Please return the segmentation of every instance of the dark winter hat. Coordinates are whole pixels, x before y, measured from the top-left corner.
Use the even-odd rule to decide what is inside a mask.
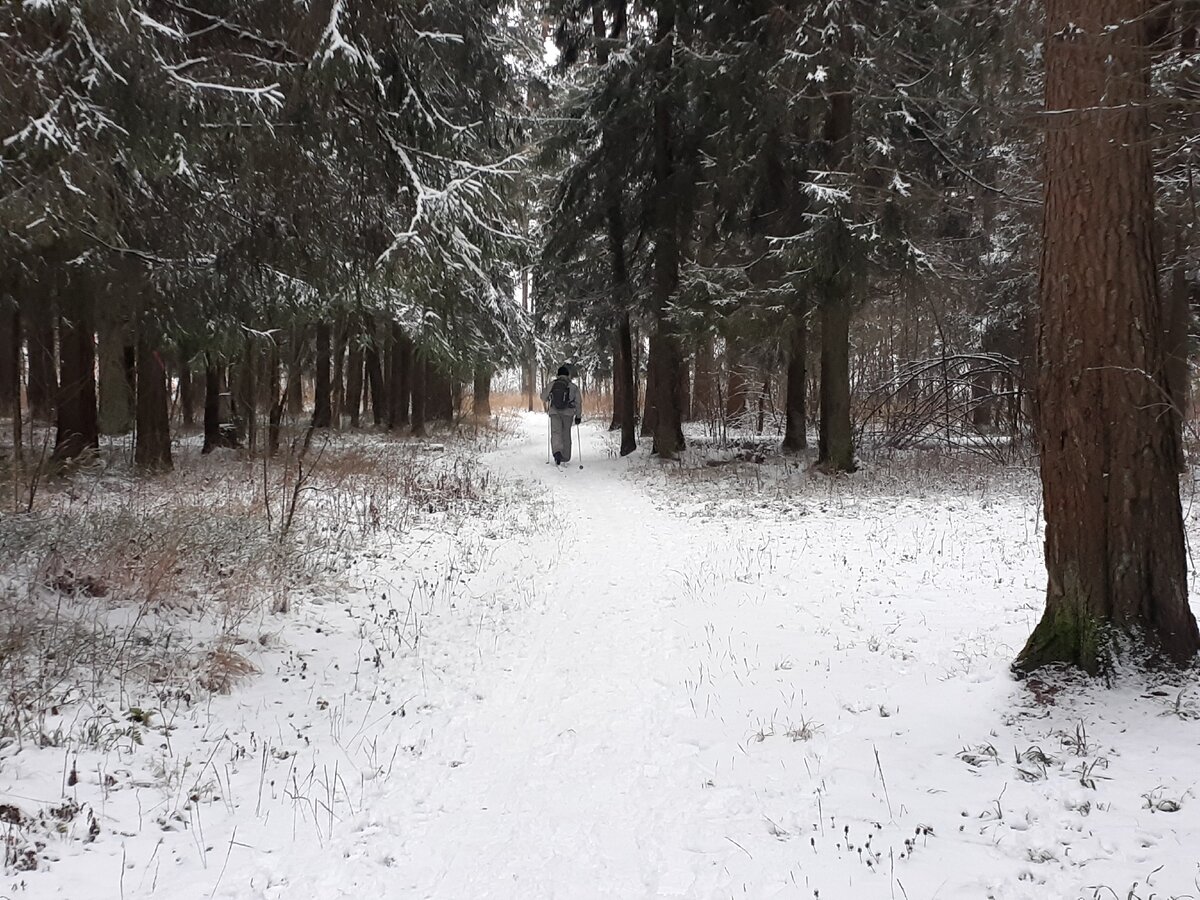
[[[565,376],[569,377],[570,373],[568,367],[564,365],[565,366],[560,366],[557,372],[557,376]]]

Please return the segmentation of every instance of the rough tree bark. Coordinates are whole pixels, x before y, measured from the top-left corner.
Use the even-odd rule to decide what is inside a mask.
[[[204,438],[202,454],[210,453],[214,449],[225,447],[237,449],[241,446],[232,409],[232,401],[223,383],[222,372],[215,357],[210,353],[205,353],[205,395],[204,418]]]
[[[374,426],[379,427],[383,425],[387,416],[387,406],[384,391],[384,383],[381,359],[377,342],[377,330],[372,324],[368,336],[369,342],[364,351],[364,363],[370,397],[372,420]]]
[[[316,325],[315,359],[314,406],[311,423],[313,428],[327,428],[332,426],[332,385],[331,374],[332,328],[328,320],[322,320]]]
[[[693,414],[697,420],[706,421],[711,419],[715,411],[715,359],[712,335],[706,335],[700,342],[696,349],[692,393]]]
[[[134,355],[126,351],[130,347],[129,322],[124,303],[109,295],[99,304],[98,319],[97,348],[99,376],[98,391],[99,395],[98,418],[101,433],[109,435],[125,435],[132,430],[134,423],[134,400],[135,386],[128,357]]]
[[[636,450],[636,413],[637,391],[633,358],[632,330],[629,315],[626,311],[621,316],[618,326],[618,345],[621,351],[617,360],[618,370],[618,378],[622,385],[620,397],[621,436],[620,455],[625,457]]]
[[[493,371],[490,365],[480,363],[474,370],[473,397],[473,414],[476,419],[485,420],[491,417],[491,409],[490,396]]]
[[[855,470],[853,441],[850,420],[849,345],[850,305],[846,297],[821,304],[821,363],[818,461],[838,471],[851,472]]]
[[[674,60],[678,8],[675,0],[659,3],[654,67],[657,85],[653,111],[654,153],[654,205],[653,298],[655,325],[651,354],[656,366],[655,417],[653,433],[653,453],[666,460],[676,459],[684,447],[679,389],[682,351],[675,327],[669,316],[669,309],[678,289],[680,260],[678,153],[673,103],[669,89]]]
[[[189,352],[181,347],[179,353],[179,401],[183,425],[191,428],[195,423],[195,391],[191,357]]]
[[[1093,673],[1109,671],[1120,655],[1137,662],[1189,664],[1200,647],[1200,633],[1187,601],[1187,568],[1177,472],[1177,438],[1169,417],[1163,306],[1157,281],[1151,134],[1147,109],[1149,70],[1145,28],[1153,0],[1048,0],[1046,5],[1045,82],[1046,125],[1043,236],[1040,282],[1040,361],[1038,433],[1046,526],[1045,551],[1048,579],[1045,613],[1013,666],[1021,673],[1063,662]]]
[[[341,429],[346,402],[345,366],[347,343],[347,326],[344,318],[340,315],[334,331],[334,340],[331,403],[331,416],[333,424],[337,429]]]
[[[748,384],[742,364],[742,352],[739,339],[734,335],[726,336],[724,358],[727,388],[725,414],[728,419],[735,420],[745,412],[748,389]]]
[[[293,419],[297,419],[302,415],[304,405],[303,374],[306,336],[304,327],[297,325],[292,328],[287,367],[286,402],[288,415]]]
[[[397,428],[410,423],[410,404],[414,392],[413,381],[414,370],[413,345],[411,338],[406,334],[398,323],[393,322],[391,326],[392,348],[388,392],[388,428]]]
[[[853,264],[846,251],[846,236],[841,235],[833,239],[827,266],[832,274],[821,298],[821,375],[818,462],[836,471],[851,472],[855,470],[853,435],[851,419],[849,330],[852,314],[854,276],[848,271]],[[825,137],[830,147],[830,167],[835,170],[843,165],[849,154],[853,125],[853,101],[850,93],[843,91],[830,95]]]
[[[412,374],[411,383],[411,435],[419,437],[426,437],[426,382],[428,371],[428,362],[423,358],[423,354],[414,349],[411,355],[412,359],[411,370]]]
[[[348,340],[346,394],[346,409],[348,413],[351,427],[358,429],[361,425],[361,414],[363,407],[364,369],[364,358],[362,342],[358,334],[352,330],[349,334]]]
[[[94,302],[88,286],[82,279],[72,279],[59,296],[60,366],[55,447],[52,456],[54,462],[70,460],[99,447],[94,318]]]
[[[166,367],[163,359],[157,351],[156,333],[144,317],[138,324],[136,339],[136,365],[137,371],[135,464],[141,468],[156,471],[167,471],[173,467],[169,426],[169,396]]]
[[[657,422],[658,385],[657,380],[657,359],[654,351],[655,345],[652,337],[647,353],[646,370],[646,385],[643,400],[643,409],[641,423],[641,437],[649,437],[653,435]]]
[[[807,324],[807,304],[800,303],[793,309],[789,326],[786,382],[785,435],[781,447],[786,451],[799,451],[807,448],[807,428],[808,422],[806,402]]]

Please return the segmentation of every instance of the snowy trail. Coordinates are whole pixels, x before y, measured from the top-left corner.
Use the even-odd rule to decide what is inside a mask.
[[[689,709],[681,690],[684,679],[680,627],[672,615],[679,577],[672,571],[689,564],[691,540],[616,472],[622,463],[601,458],[592,439],[584,447],[585,468],[549,469],[538,456],[541,421],[524,419],[527,441],[492,462],[497,469],[537,480],[555,496],[564,528],[543,550],[550,562],[542,587],[547,607],[471,723],[464,726],[467,749],[462,766],[454,768],[435,807],[410,826],[404,850],[416,897],[624,897],[693,895],[697,857],[715,856],[714,863],[735,847],[706,840],[693,800],[707,776],[697,764],[697,747],[682,740]]]
[[[484,460],[503,485],[486,493],[495,506],[479,519],[446,518],[360,548],[343,591],[307,597],[261,654],[262,676],[180,721],[171,739],[143,754],[89,760],[72,792],[98,810],[103,834],[95,844],[63,842],[64,860],[10,888],[13,897],[205,900],[622,900],[766,898],[797,900],[1025,900],[1198,895],[1200,874],[1193,852],[1200,821],[1193,756],[1200,743],[1200,696],[1136,678],[1120,686],[1040,687],[1014,682],[1007,666],[1040,612],[1044,585],[1036,492],[990,480],[952,489],[919,479],[834,481],[797,472],[777,495],[760,488],[754,466],[660,472],[657,463],[611,457],[602,433],[584,428],[583,470],[545,465],[545,419],[533,414],[519,419],[520,436]],[[0,796],[55,796],[64,768],[61,750],[13,757]]]

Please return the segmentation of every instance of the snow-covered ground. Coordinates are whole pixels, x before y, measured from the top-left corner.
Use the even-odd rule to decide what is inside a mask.
[[[893,478],[868,472],[841,481],[799,472],[767,482],[752,464],[671,469],[641,457],[617,460],[604,434],[584,429],[583,468],[546,466],[543,418],[522,418],[521,435],[485,458],[507,499],[476,515],[357,548],[340,593],[311,597],[264,623],[271,633],[252,659],[262,672],[228,695],[159,715],[172,729],[147,727],[142,744],[114,741],[103,753],[25,746],[0,750],[0,817],[44,815],[48,862],[32,872],[8,867],[0,891],[4,898],[446,898],[1009,898],[1134,898],[1200,896],[1200,798],[1195,797],[1200,736],[1200,689],[1133,675],[1113,686],[1013,680],[1007,666],[1040,614],[1044,583],[1036,485],[1028,475],[956,474]]]

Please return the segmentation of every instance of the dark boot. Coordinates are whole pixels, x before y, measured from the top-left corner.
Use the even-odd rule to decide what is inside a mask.
[[[553,455],[556,466],[562,464],[562,455],[560,451],[554,451]]]

